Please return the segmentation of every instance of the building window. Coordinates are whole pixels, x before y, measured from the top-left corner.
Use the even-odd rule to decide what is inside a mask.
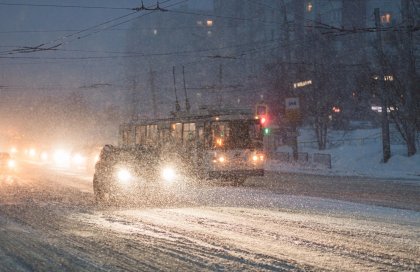
[[[386,13],[381,16],[381,21],[383,24],[387,24],[391,23],[392,17],[390,13]]]
[[[212,27],[213,25],[213,20],[210,20],[210,19],[206,21],[206,25],[209,27]]]
[[[154,35],[157,35],[158,34],[158,30],[156,29],[154,29],[153,32]]]
[[[306,8],[307,12],[312,12],[313,8],[313,6],[312,2],[308,2]]]

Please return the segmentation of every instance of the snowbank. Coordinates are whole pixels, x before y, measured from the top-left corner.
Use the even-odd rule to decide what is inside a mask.
[[[298,173],[304,173],[324,175],[351,176],[358,176],[397,179],[411,179],[420,181],[420,153],[408,158],[406,155],[406,146],[399,143],[391,146],[392,157],[387,163],[383,163],[382,158],[382,146],[380,129],[362,129],[344,132],[342,131],[330,131],[328,137],[330,144],[328,149],[320,152],[311,141],[315,139],[312,131],[308,129],[301,129],[299,139],[299,152],[306,152],[310,154],[318,153],[331,154],[332,169],[325,168],[311,164],[291,163],[272,161],[267,163],[267,170]],[[278,147],[278,152],[287,152],[291,153],[291,148],[287,146]]]

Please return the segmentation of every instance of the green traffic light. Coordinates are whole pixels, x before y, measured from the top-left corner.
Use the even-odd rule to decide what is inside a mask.
[[[270,128],[264,128],[263,132],[264,134],[265,135],[269,135],[271,131]]]

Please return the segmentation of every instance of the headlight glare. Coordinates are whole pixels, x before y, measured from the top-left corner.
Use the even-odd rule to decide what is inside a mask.
[[[12,169],[16,167],[16,162],[13,160],[9,160],[8,163],[8,167]]]
[[[132,178],[132,176],[130,172],[126,169],[119,169],[117,173],[117,177],[120,182],[125,183],[129,182]]]
[[[166,181],[170,182],[174,180],[176,178],[176,174],[173,168],[169,167],[167,167],[162,170],[162,178]]]

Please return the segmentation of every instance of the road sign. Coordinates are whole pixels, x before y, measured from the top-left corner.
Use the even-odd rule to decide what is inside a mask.
[[[286,98],[285,101],[285,106],[286,110],[292,110],[299,109],[300,107],[299,99],[298,97],[295,97],[291,98]]]
[[[290,122],[295,123],[299,123],[301,119],[300,110],[300,106],[299,99],[298,97],[295,97],[291,98],[286,98],[285,101],[285,106],[286,112],[285,110],[286,117],[289,121]]]

